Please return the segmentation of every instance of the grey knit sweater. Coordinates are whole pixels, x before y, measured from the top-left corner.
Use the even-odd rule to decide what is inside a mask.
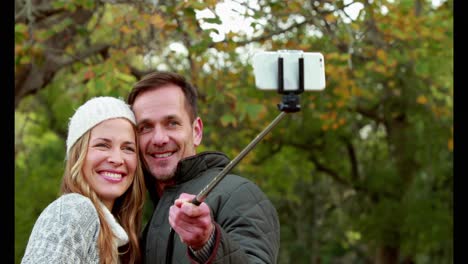
[[[63,195],[46,207],[37,220],[34,226],[31,234],[21,264],[40,263],[99,263],[99,251],[97,245],[97,240],[100,228],[100,224],[97,212],[90,199],[79,194],[73,193]],[[124,230],[117,222],[113,216],[105,206],[101,204],[107,221],[117,238],[113,243],[117,246],[125,245],[128,241],[128,237]]]

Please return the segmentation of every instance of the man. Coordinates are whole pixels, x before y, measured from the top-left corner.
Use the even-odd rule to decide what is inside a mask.
[[[280,244],[280,228],[277,213],[274,207],[262,191],[252,182],[239,176],[231,174],[226,175],[199,206],[190,203],[197,193],[201,190],[229,163],[229,159],[221,152],[210,152],[196,153],[196,148],[202,142],[203,124],[201,119],[197,114],[197,90],[180,75],[168,72],[155,72],[145,76],[135,84],[127,99],[136,116],[139,139],[139,146],[146,167],[145,182],[155,209],[142,234],[142,246],[145,263],[276,263]],[[171,227],[175,230],[175,238],[170,237]]]

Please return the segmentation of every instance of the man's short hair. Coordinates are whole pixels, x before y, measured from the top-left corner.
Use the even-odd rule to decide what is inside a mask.
[[[184,94],[185,98],[187,112],[189,113],[190,120],[193,122],[198,115],[197,102],[198,95],[197,88],[191,84],[181,75],[176,73],[163,71],[156,71],[158,72],[153,72],[146,75],[134,85],[132,89],[127,98],[127,103],[132,106],[138,95],[146,91],[157,89],[161,87],[169,84],[173,84],[181,88]]]

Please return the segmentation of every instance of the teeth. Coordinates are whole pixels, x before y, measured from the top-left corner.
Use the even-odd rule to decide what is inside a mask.
[[[157,158],[163,158],[168,157],[172,155],[172,153],[168,152],[170,153],[159,154],[155,154],[154,157]]]
[[[104,172],[103,175],[107,177],[109,177],[115,179],[121,179],[122,177],[122,175],[121,174],[106,172]]]

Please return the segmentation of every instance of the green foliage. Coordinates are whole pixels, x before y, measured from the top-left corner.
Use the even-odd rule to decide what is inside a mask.
[[[26,130],[31,133],[24,132],[25,136],[24,135],[22,144],[27,146],[27,150],[16,155],[15,162],[15,241],[23,241],[20,243],[15,243],[15,256],[18,261],[24,253],[25,247],[35,221],[44,208],[57,197],[64,165],[63,161],[64,145],[62,140],[50,132],[41,131],[42,129],[34,125],[26,125]],[[16,121],[18,123],[19,116]]]

